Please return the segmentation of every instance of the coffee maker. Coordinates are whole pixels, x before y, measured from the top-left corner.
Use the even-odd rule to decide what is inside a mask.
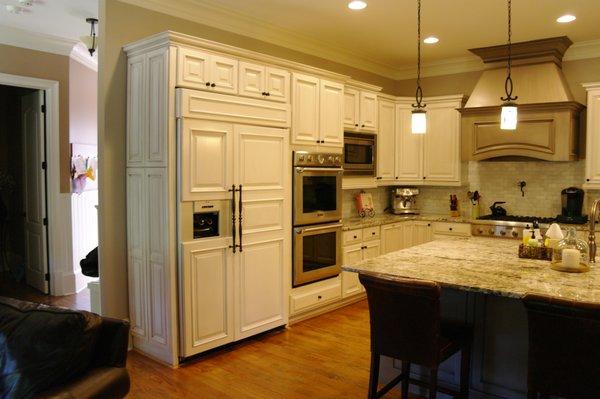
[[[588,218],[584,215],[582,215],[584,196],[584,192],[582,189],[573,187],[562,189],[561,194],[562,214],[557,216],[556,221],[560,223],[583,224],[587,222]]]
[[[419,188],[393,188],[391,194],[391,209],[392,213],[397,214],[419,214],[419,210],[416,204],[416,197],[419,193]]]

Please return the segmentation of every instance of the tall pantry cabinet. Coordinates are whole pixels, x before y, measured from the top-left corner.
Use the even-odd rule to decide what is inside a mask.
[[[291,118],[290,96],[291,63],[241,49],[172,32],[164,32],[125,46],[127,58],[127,172],[128,279],[131,331],[135,348],[160,361],[176,366],[180,359],[287,323],[291,265],[291,184],[289,131]],[[229,219],[237,214],[244,228],[244,251],[233,252],[231,245],[235,239],[222,232],[218,236],[184,242],[180,236],[184,201],[230,201],[225,213]],[[243,186],[244,198],[234,192],[235,201],[231,201],[231,185]],[[196,202],[192,207],[207,205]]]

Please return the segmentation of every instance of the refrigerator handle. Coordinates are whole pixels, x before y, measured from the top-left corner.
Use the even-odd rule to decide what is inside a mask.
[[[232,234],[232,241],[233,239],[232,245],[229,245],[229,248],[232,248],[234,254],[235,252],[236,254],[236,226],[235,205],[235,194],[236,190],[235,185],[232,185],[232,189],[227,190],[232,193],[231,204],[231,212]]]
[[[243,234],[242,227],[243,212],[242,191],[242,185],[240,185],[239,188],[239,195],[238,212],[239,217],[238,220],[239,226],[238,224],[239,230],[239,251],[242,252],[243,250],[242,238]]]

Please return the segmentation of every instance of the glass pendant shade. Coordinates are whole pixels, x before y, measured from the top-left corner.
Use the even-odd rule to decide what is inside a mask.
[[[97,50],[97,45],[98,39],[97,35],[94,40],[94,38],[90,36],[84,36],[80,37],[80,39],[89,50]]]
[[[517,115],[518,117],[517,105],[514,103],[504,103],[501,109],[501,126],[500,126],[502,130],[516,130],[517,124]]]
[[[412,111],[411,124],[411,130],[412,134],[425,134],[427,129],[427,122],[426,113],[424,110],[416,109]]]

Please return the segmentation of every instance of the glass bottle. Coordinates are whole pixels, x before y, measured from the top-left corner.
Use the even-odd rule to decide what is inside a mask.
[[[559,242],[556,248],[553,252],[552,263],[560,263],[563,268],[580,268],[589,265],[589,248],[587,243],[583,240],[578,238],[574,227],[570,227],[565,238],[560,241]]]

